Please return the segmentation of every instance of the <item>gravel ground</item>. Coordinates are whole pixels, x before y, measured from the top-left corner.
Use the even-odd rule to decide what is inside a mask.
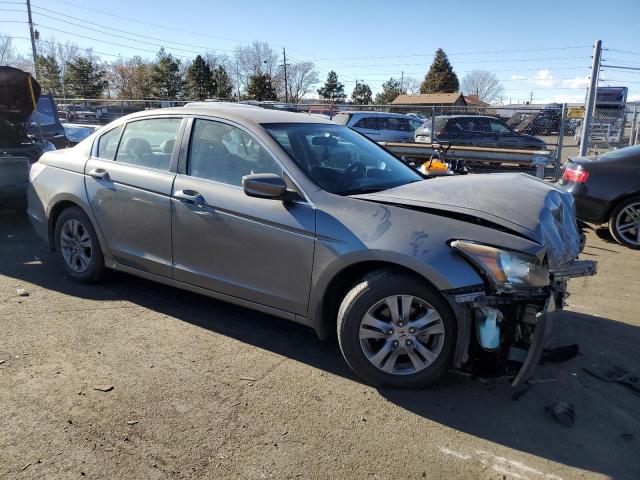
[[[453,374],[433,389],[412,392],[377,389],[361,384],[349,371],[334,342],[320,343],[309,329],[279,319],[122,274],[113,274],[98,286],[81,286],[70,282],[23,216],[4,211],[0,221],[0,478],[360,478],[383,479],[413,478],[544,479],[640,478],[640,397],[624,385],[606,383],[585,373],[583,367],[640,369],[639,351],[640,253],[616,245],[601,231],[590,233],[584,257],[600,261],[599,276],[572,281],[570,306],[554,329],[556,345],[578,342],[581,354],[566,363],[542,365],[535,378],[555,380],[537,384],[515,402],[506,379],[482,380]],[[575,425],[567,427],[558,423],[544,407],[559,399],[575,406]]]

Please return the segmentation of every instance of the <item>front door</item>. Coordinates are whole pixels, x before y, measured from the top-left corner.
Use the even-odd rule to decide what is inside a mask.
[[[99,138],[95,154],[87,163],[85,167],[87,194],[99,227],[116,261],[126,266],[167,277],[171,277],[171,207],[170,196],[175,174],[170,170],[181,122],[181,118],[154,118],[133,121],[106,133]]]
[[[242,176],[253,173],[273,173],[283,175],[282,169],[262,144],[255,138],[237,126],[217,121],[196,119],[193,124],[186,166],[183,172],[177,175],[172,194],[173,219],[172,224],[174,275],[175,279],[232,296],[300,315],[306,316],[312,270],[315,232],[315,210],[305,201],[286,201],[248,197],[242,189]]]

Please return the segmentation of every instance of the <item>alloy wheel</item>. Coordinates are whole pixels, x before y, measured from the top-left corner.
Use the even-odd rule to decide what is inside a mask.
[[[615,219],[615,229],[619,236],[631,245],[640,246],[640,202],[635,203],[631,203],[619,212]]]
[[[91,238],[87,229],[79,220],[70,217],[62,226],[60,233],[60,249],[66,266],[75,273],[85,273],[90,267],[93,250]]]
[[[377,368],[386,373],[400,375],[415,374],[427,368],[438,358],[444,345],[445,331],[443,320],[435,308],[427,302],[417,297],[409,295],[393,295],[380,300],[367,311],[360,324],[359,337],[361,348],[368,360]]]

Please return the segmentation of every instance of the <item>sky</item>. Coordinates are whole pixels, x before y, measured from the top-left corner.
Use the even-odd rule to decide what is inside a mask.
[[[583,102],[588,83],[594,40],[601,39],[603,43],[603,64],[631,67],[638,70],[602,69],[600,85],[628,86],[630,100],[640,101],[640,0],[518,1],[378,1],[326,0],[322,2],[306,2],[302,0],[216,0],[207,2],[192,0],[32,0],[34,22],[42,38],[64,42],[68,40],[101,53],[104,60],[113,60],[115,56],[153,58],[162,44],[169,53],[190,58],[210,50],[230,54],[236,46],[257,40],[266,42],[279,52],[285,46],[289,62],[313,61],[323,81],[329,70],[335,70],[347,93],[351,93],[357,80],[366,82],[376,94],[388,78],[412,77],[421,82],[438,47],[445,50],[459,78],[475,69],[489,70],[495,74],[504,86],[503,103],[515,103],[533,99],[534,103]],[[25,0],[0,1],[0,33],[17,37],[13,44],[26,54],[30,52],[28,28],[26,18]],[[117,38],[131,34],[146,35],[160,40],[138,37],[140,42]]]

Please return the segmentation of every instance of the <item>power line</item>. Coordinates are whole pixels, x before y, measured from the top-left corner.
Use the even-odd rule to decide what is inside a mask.
[[[89,27],[74,22],[64,21],[65,24],[86,29],[93,32],[110,35],[110,36],[143,44],[159,47],[164,47],[165,45],[161,44],[153,43],[117,34]],[[173,50],[175,50],[193,54],[197,54],[202,53],[193,50],[189,50],[175,47],[169,47]],[[44,14],[36,12],[37,15],[44,16],[49,18],[53,18],[55,20],[59,20]],[[52,28],[54,27],[49,27],[43,24],[36,23],[46,28]],[[66,32],[72,35],[77,35],[72,33]]]
[[[621,53],[625,54],[636,55],[640,56],[640,52],[633,51],[623,50],[613,48],[604,49],[607,51],[612,51]]]
[[[128,34],[129,35],[173,44],[207,50],[212,50],[230,52],[234,50],[220,49],[206,46],[189,44],[171,41],[159,38],[127,31],[89,21],[85,19],[65,14],[60,14],[52,10],[37,6],[34,5],[35,8],[56,14],[56,15],[65,17],[80,21],[107,29]],[[36,11],[35,14],[42,16],[62,22],[86,28],[84,25],[78,25],[63,19],[58,18]]]
[[[239,43],[250,43],[252,42],[207,34],[194,31],[179,29],[177,28],[145,21],[100,10],[63,0],[53,0],[53,1],[90,11],[133,22],[167,30],[171,30],[184,33],[221,40],[231,41]]]
[[[448,53],[447,56],[460,55],[492,54],[513,53],[547,51],[588,48],[592,48],[591,44],[590,45],[578,46],[554,47],[550,48],[526,49],[501,50],[487,51],[473,51]],[[400,58],[423,57],[433,57],[432,53],[428,54],[418,54],[398,55],[378,56],[356,57],[328,57],[322,58],[318,57],[318,60],[325,60],[329,61],[336,60],[347,60],[370,59]]]

